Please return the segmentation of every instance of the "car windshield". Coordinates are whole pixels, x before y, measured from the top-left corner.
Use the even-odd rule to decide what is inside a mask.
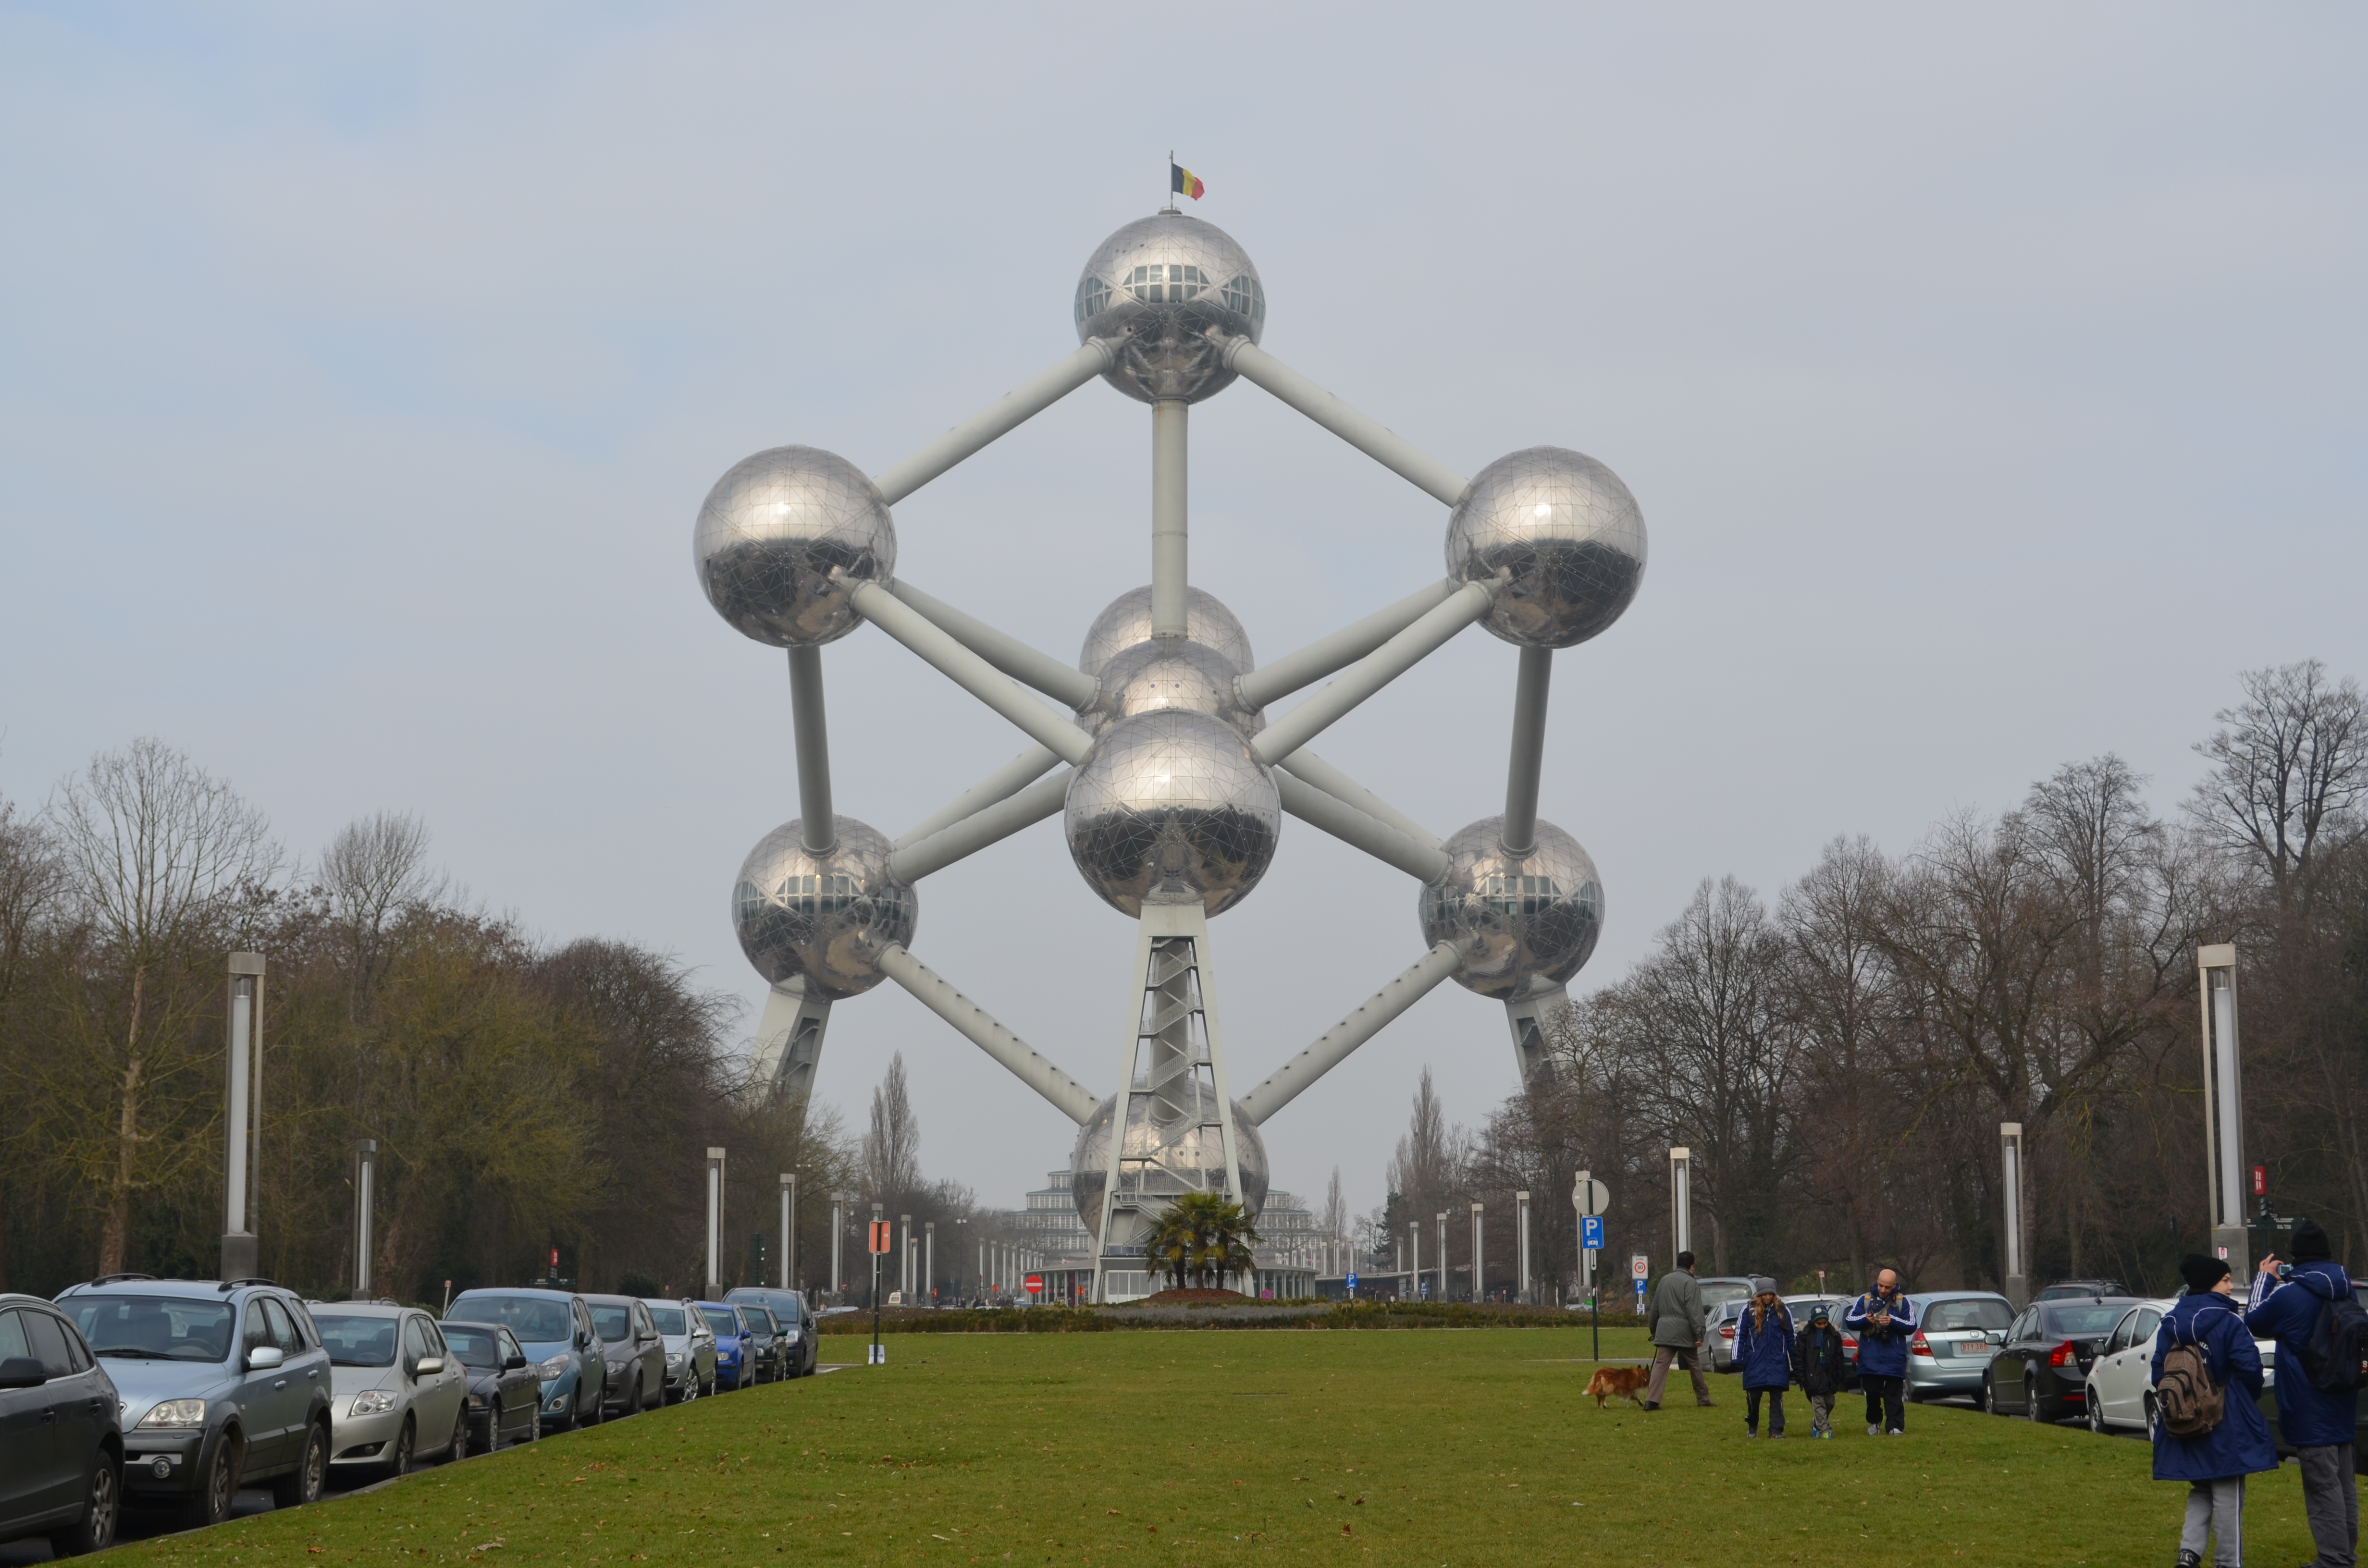
[[[1753,1293],[1749,1286],[1739,1282],[1709,1282],[1701,1285],[1700,1293],[1705,1309],[1713,1309],[1727,1303],[1748,1301]]]
[[[620,1306],[594,1304],[590,1309],[594,1325],[603,1341],[612,1343],[627,1340],[632,1336],[632,1329],[629,1309]]]
[[[677,1307],[653,1306],[648,1310],[660,1335],[679,1336],[689,1333],[685,1312]]]
[[[1958,1330],[2004,1330],[2012,1323],[2012,1310],[2005,1301],[1967,1299],[1932,1303],[1927,1308],[1921,1327],[1930,1332]]]
[[[737,1336],[743,1332],[734,1312],[728,1309],[701,1307],[699,1311],[718,1335]]]
[[[84,1336],[98,1357],[222,1363],[231,1356],[234,1310],[226,1302],[127,1296],[67,1302]]]
[[[754,1331],[760,1333],[774,1332],[778,1326],[768,1309],[761,1305],[753,1303],[745,1303],[740,1306],[740,1311]]]
[[[498,1369],[501,1360],[496,1335],[484,1330],[459,1327],[449,1324],[442,1325],[442,1333],[448,1346],[466,1367],[484,1369]]]
[[[2053,1307],[2043,1315],[2047,1334],[2068,1338],[2108,1334],[2125,1310],[2124,1304]]]
[[[570,1339],[570,1314],[566,1303],[531,1298],[492,1296],[465,1298],[453,1303],[456,1308],[464,1306],[471,1317],[507,1326],[522,1341],[529,1343],[559,1343]]]
[[[392,1318],[318,1312],[313,1314],[333,1365],[360,1368],[385,1368],[393,1364],[399,1324]]]

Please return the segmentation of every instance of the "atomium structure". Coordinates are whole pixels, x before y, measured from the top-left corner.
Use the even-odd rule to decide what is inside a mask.
[[[745,954],[773,988],[759,1032],[760,1068],[781,1092],[810,1093],[831,1007],[888,980],[902,987],[1080,1125],[1072,1164],[1076,1204],[1096,1245],[1095,1299],[1112,1274],[1141,1271],[1147,1229],[1177,1194],[1218,1189],[1257,1211],[1268,1188],[1261,1125],[1446,978],[1504,1006],[1524,1078],[1542,1070],[1540,1021],[1594,949],[1604,912],[1597,869],[1577,839],[1537,814],[1552,657],[1609,629],[1637,594],[1647,557],[1644,520],[1630,491],[1604,464],[1570,449],[1537,446],[1501,457],[1467,480],[1266,353],[1266,290],[1243,247],[1214,226],[1169,210],[1121,228],[1088,258],[1072,298],[1078,350],[904,460],[872,476],[831,452],[792,445],[756,453],[723,475],[700,508],[693,535],[696,575],[715,611],[750,639],[787,650],[801,814],[759,840],[733,885],[733,917]],[[1239,379],[1268,392],[1448,506],[1442,580],[1263,666],[1237,619],[1187,578],[1187,436],[1190,408]],[[1073,668],[901,579],[892,506],[1097,376],[1152,411],[1151,579],[1096,618]],[[1139,927],[1113,1094],[1096,1095],[971,1002],[914,956],[921,881],[1057,812],[1075,864],[1093,892]],[[1263,1082],[1236,1098],[1228,1085],[1208,923],[1252,894],[1276,855],[1285,815],[1341,839],[1410,877],[1423,956]],[[1030,747],[894,841],[833,808],[821,650],[867,620],[1009,722]],[[1505,810],[1441,839],[1316,756],[1311,742],[1417,663],[1474,622],[1520,650]],[[1329,677],[1330,681],[1271,719],[1268,708]]]

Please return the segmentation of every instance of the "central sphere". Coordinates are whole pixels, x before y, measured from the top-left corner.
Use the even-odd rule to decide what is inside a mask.
[[[1279,837],[1281,812],[1278,787],[1237,729],[1211,715],[1166,708],[1117,720],[1105,730],[1067,787],[1064,828],[1073,860],[1095,893],[1130,917],[1139,917],[1144,903],[1200,902],[1210,917],[1241,902],[1271,863]]]
[[[841,638],[860,624],[847,583],[832,575],[887,585],[893,578],[897,547],[889,509],[872,481],[847,460],[816,448],[789,446],[764,450],[738,463],[716,483],[700,511],[694,531],[694,564],[702,587],[715,610],[747,637],[778,647],[812,646]]]
[[[1595,864],[1569,834],[1541,819],[1535,824],[1535,846],[1527,857],[1512,858],[1501,849],[1502,817],[1474,822],[1444,843],[1451,866],[1440,881],[1423,887],[1418,895],[1418,915],[1425,942],[1467,938],[1472,944],[1453,978],[1476,994],[1506,1000],[1520,997],[1534,978],[1560,985],[1576,975],[1595,949],[1601,926],[1603,898]]]
[[[1214,1090],[1189,1079],[1184,1085],[1156,1095],[1133,1095],[1121,1155],[1130,1175],[1139,1175],[1140,1187],[1130,1190],[1142,1220],[1152,1220],[1176,1197],[1197,1191],[1224,1192],[1225,1177],[1223,1141],[1216,1120]],[[1082,1127],[1073,1150],[1071,1183],[1073,1201],[1089,1233],[1099,1241],[1116,1098],[1103,1098],[1097,1114]],[[1232,1103],[1236,1160],[1244,1209],[1254,1216],[1261,1211],[1269,1187],[1269,1158],[1260,1136],[1238,1100]],[[1143,1239],[1121,1237],[1121,1244]]]
[[[1103,242],[1086,264],[1073,299],[1073,315],[1081,344],[1096,338],[1116,339],[1117,364],[1104,376],[1117,389],[1142,401],[1201,401],[1222,390],[1235,378],[1221,358],[1226,339],[1244,336],[1255,345],[1262,335],[1267,302],[1257,270],[1240,245],[1214,225],[1181,214],[1163,213],[1130,223]]]
[[[1099,677],[1110,659],[1121,651],[1153,640],[1152,587],[1144,585],[1120,596],[1095,619],[1085,639],[1077,667],[1085,674]],[[1235,665],[1236,673],[1247,674],[1256,667],[1247,633],[1232,612],[1212,595],[1200,588],[1187,586],[1186,639],[1212,649]]]
[[[1188,640],[1155,639],[1124,650],[1108,662],[1099,675],[1100,691],[1079,713],[1078,723],[1098,737],[1114,722],[1139,713],[1172,710],[1212,714],[1223,720],[1247,737],[1256,735],[1265,725],[1263,711],[1244,707],[1235,690],[1236,666],[1217,651]]]
[[[1448,575],[1460,582],[1508,579],[1483,622],[1494,635],[1517,644],[1549,649],[1574,646],[1607,631],[1634,598],[1645,569],[1646,534],[1640,509],[1625,484],[1603,464],[1583,454],[1553,447],[1537,447],[1511,453],[1482,469],[1451,515],[1446,542]]]
[[[801,823],[792,820],[766,835],[747,856],[734,886],[733,916],[743,951],[758,972],[775,985],[803,976],[809,994],[834,1001],[860,994],[880,983],[876,956],[888,942],[909,947],[917,921],[917,892],[892,878],[887,868],[891,846],[882,834],[853,818],[835,817],[837,844],[819,856],[803,848]]]

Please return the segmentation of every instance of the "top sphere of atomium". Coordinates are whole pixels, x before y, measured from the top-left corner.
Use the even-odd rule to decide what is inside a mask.
[[[1551,446],[1517,450],[1482,469],[1451,516],[1446,540],[1447,574],[1460,582],[1508,578],[1483,622],[1493,634],[1512,643],[1541,648],[1565,648],[1585,642],[1611,627],[1636,596],[1646,564],[1646,534],[1640,509],[1627,487],[1603,463],[1577,452]]]
[[[1161,709],[1117,720],[1104,731],[1071,779],[1065,797],[1064,832],[1075,863],[1095,893],[1133,919],[1146,902],[1200,903],[1212,917],[1244,899],[1269,867],[1279,840],[1281,811],[1278,787],[1238,730],[1215,716],[1176,709]]]
[[[700,509],[694,530],[694,565],[706,597],[720,615],[747,637],[779,647],[813,646],[843,637],[860,623],[844,578],[886,585],[893,579],[897,547],[889,507],[869,477],[841,457],[814,448],[787,446],[758,452],[735,465],[714,485]]]
[[[1085,639],[1077,667],[1085,674],[1099,678],[1110,661],[1121,652],[1153,640],[1152,589],[1146,585],[1121,595],[1095,618]],[[1196,586],[1187,586],[1187,640],[1216,651],[1234,665],[1238,674],[1247,674],[1256,667],[1249,640],[1238,619],[1213,596]]]
[[[1096,338],[1114,341],[1117,362],[1104,377],[1111,385],[1139,401],[1201,401],[1225,388],[1235,377],[1222,362],[1226,339],[1244,336],[1255,345],[1262,335],[1267,305],[1258,272],[1242,247],[1215,225],[1182,214],[1162,213],[1129,223],[1102,243],[1086,265],[1073,297],[1073,316],[1081,344]]]
[[[1462,939],[1471,944],[1453,978],[1476,994],[1504,1000],[1517,999],[1537,980],[1558,986],[1575,976],[1592,953],[1600,932],[1604,899],[1592,858],[1569,834],[1541,819],[1535,825],[1535,846],[1526,857],[1509,857],[1501,846],[1503,817],[1491,817],[1464,827],[1442,846],[1451,859],[1446,874],[1418,893],[1418,916],[1426,943]]]
[[[837,815],[835,847],[817,856],[803,847],[801,822],[790,821],[762,838],[746,859],[733,888],[733,919],[744,953],[759,973],[775,985],[803,977],[808,995],[840,1001],[868,991],[881,981],[876,956],[889,942],[909,947],[917,923],[917,892],[894,881],[887,869],[891,845],[879,832],[854,819]]]

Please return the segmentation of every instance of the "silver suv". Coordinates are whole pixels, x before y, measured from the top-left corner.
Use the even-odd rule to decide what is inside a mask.
[[[120,1273],[67,1289],[56,1301],[108,1371],[120,1396],[125,1500],[175,1505],[194,1527],[226,1520],[240,1485],[268,1481],[280,1508],[311,1503],[320,1496],[329,1467],[332,1371],[319,1335],[301,1298],[268,1280],[186,1281]]]

